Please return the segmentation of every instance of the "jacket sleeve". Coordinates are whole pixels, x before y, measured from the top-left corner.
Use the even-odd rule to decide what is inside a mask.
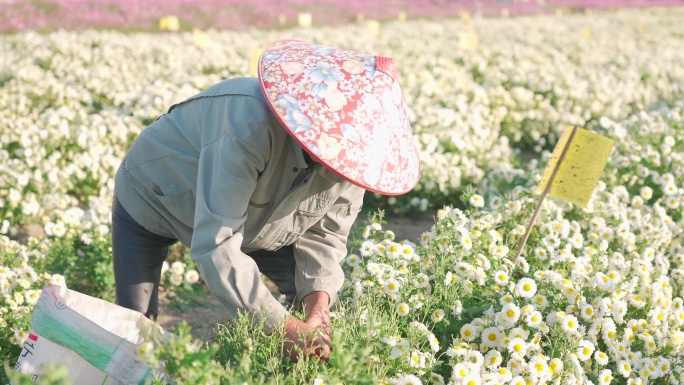
[[[288,314],[287,310],[276,300],[261,280],[260,272],[255,262],[241,250],[248,203],[256,187],[258,176],[268,161],[271,139],[264,125],[269,123],[263,122],[252,123],[250,137],[242,137],[229,130],[202,148],[200,153],[194,225],[191,247],[191,255],[208,287],[227,309],[231,317],[236,318],[242,312],[247,312],[255,322],[263,322],[265,330],[268,334],[284,322]],[[219,124],[232,124],[224,118]]]
[[[303,299],[309,294],[316,291],[326,292],[330,299],[330,308],[338,302],[337,292],[343,287],[344,275],[340,263],[347,256],[347,239],[352,226],[362,206],[365,190],[357,186],[351,184],[322,218],[293,243],[293,247],[296,264],[295,282],[297,289],[297,294],[294,301],[295,306],[299,307]]]

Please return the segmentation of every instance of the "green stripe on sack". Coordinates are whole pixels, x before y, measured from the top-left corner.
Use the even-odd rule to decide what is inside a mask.
[[[31,324],[38,334],[61,346],[73,351],[95,367],[103,372],[117,348],[118,347],[107,344],[103,341],[88,335],[83,335],[66,324],[51,316],[39,306],[35,306]]]
[[[154,375],[151,368],[147,370],[147,371],[139,383],[139,385],[144,385],[146,384],[148,379],[152,378],[153,380],[154,376]]]

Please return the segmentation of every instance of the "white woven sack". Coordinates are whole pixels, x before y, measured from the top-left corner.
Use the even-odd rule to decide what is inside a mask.
[[[43,290],[34,310],[31,321],[32,330],[15,367],[17,371],[40,378],[42,367],[49,362],[66,366],[73,384],[144,384],[146,380],[153,377],[154,373],[150,366],[137,360],[137,351],[139,346],[149,338],[152,332],[160,332],[167,340],[171,335],[140,313],[60,286],[47,285]]]

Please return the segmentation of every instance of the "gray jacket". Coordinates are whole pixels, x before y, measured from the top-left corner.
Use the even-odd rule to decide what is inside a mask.
[[[140,224],[153,233],[178,239],[191,248],[191,255],[207,285],[235,318],[241,309],[264,321],[267,333],[283,323],[288,313],[263,284],[256,263],[244,253],[258,249],[273,250],[292,243],[296,262],[296,304],[313,291],[327,292],[333,305],[345,278],[339,264],[346,255],[346,242],[351,227],[361,207],[365,190],[348,182],[318,163],[308,166],[301,147],[283,128],[267,106],[256,78],[238,78],[224,81],[173,107],[156,121],[144,129],[129,150],[116,175],[116,193],[125,210]]]

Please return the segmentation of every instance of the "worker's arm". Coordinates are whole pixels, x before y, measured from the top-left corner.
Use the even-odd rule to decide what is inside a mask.
[[[241,250],[248,205],[256,186],[259,173],[263,171],[268,161],[272,140],[268,126],[270,122],[263,103],[247,97],[236,100],[225,101],[218,98],[205,99],[204,124],[213,124],[226,129],[206,131],[219,133],[216,137],[203,140],[204,146],[200,151],[193,237],[191,245],[191,255],[208,287],[218,298],[234,319],[242,311],[247,312],[258,321],[263,321],[266,332],[270,332],[285,322],[288,312],[273,296],[261,280],[261,275],[255,262]],[[228,112],[237,110],[251,111],[249,116],[238,117]],[[228,102],[232,103],[230,111],[223,105]],[[237,106],[233,103],[242,103]]]
[[[327,294],[329,308],[337,303],[338,299],[337,293],[341,288],[344,281],[344,275],[340,263],[347,255],[347,239],[350,231],[363,203],[364,190],[351,184],[347,189],[320,220],[305,232],[293,245],[296,264],[295,282],[297,289],[295,300],[295,306],[304,305],[306,311],[306,303],[301,303],[312,293],[319,292]],[[325,302],[316,297],[318,303]]]

